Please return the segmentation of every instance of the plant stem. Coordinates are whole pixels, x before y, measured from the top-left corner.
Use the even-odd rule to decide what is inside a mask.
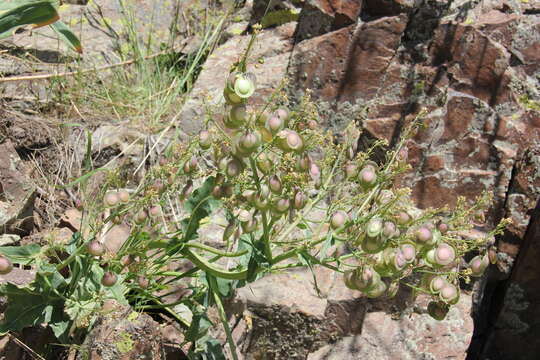
[[[233,337],[231,332],[220,296],[213,290],[211,290],[219,312],[220,318],[225,330],[228,343],[232,354],[233,360],[238,360],[236,348]]]

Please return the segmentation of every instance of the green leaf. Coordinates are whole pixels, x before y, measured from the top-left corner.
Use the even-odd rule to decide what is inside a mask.
[[[1,254],[9,258],[12,262],[17,264],[28,265],[34,261],[40,255],[41,251],[41,247],[37,244],[29,244],[31,245],[19,246],[6,246],[0,247],[0,254]]]
[[[79,53],[83,52],[82,46],[78,38],[62,21],[57,21],[49,26],[56,32],[60,39],[61,39],[73,50]]]
[[[30,24],[33,24],[37,27],[48,25],[53,23],[59,19],[59,15],[53,5],[48,1],[40,1],[22,4],[0,14],[0,39],[11,36],[15,30],[19,27]]]
[[[209,319],[205,313],[201,313],[194,315],[194,316],[190,326],[185,335],[185,339],[190,342],[195,341],[205,335],[208,329],[212,326],[212,322]]]

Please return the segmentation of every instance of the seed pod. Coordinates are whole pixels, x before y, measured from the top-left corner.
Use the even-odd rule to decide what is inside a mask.
[[[313,120],[309,120],[307,123],[307,125],[310,130],[314,130],[317,129],[318,125],[317,121]]]
[[[187,199],[191,194],[193,190],[193,181],[190,179],[189,179],[186,184],[183,188],[181,192],[180,199],[183,200]]]
[[[488,256],[484,255],[483,256],[479,255],[477,256],[476,256],[469,262],[469,266],[472,272],[471,276],[476,277],[481,277],[485,270],[489,265],[489,260]]]
[[[497,253],[497,249],[493,246],[491,246],[488,250],[488,257],[491,264],[496,264],[498,260]]]
[[[227,128],[234,129],[238,128],[244,125],[248,118],[247,106],[240,104],[242,105],[234,105],[229,112],[229,116],[225,118],[224,124]]]
[[[257,229],[257,225],[258,225],[257,219],[253,218],[247,222],[243,222],[241,223],[242,229],[245,233],[249,233],[253,232]]]
[[[243,171],[243,167],[241,161],[235,158],[234,158],[230,160],[229,160],[227,164],[225,172],[228,177],[232,178],[236,177]]]
[[[149,280],[145,277],[144,276],[140,276],[137,278],[137,282],[140,288],[144,289],[148,288],[149,284]]]
[[[449,228],[447,224],[445,223],[440,223],[438,226],[438,230],[439,230],[441,234],[445,234],[448,230]]]
[[[281,214],[287,211],[290,207],[290,203],[288,199],[278,198],[274,203],[273,209],[278,213]]]
[[[267,124],[266,124],[269,131],[273,134],[275,134],[282,130],[284,126],[284,120],[276,116],[273,116],[268,119]]]
[[[269,197],[264,197],[263,195],[259,194],[257,194],[254,199],[254,205],[257,209],[262,211],[267,209],[269,205],[268,198]]]
[[[356,286],[353,281],[354,273],[354,271],[350,270],[348,270],[344,272],[343,277],[344,284],[345,284],[347,288],[354,290],[358,290]]]
[[[116,284],[117,280],[117,276],[115,273],[108,271],[109,272],[105,272],[102,278],[101,282],[103,286],[110,287]]]
[[[299,172],[305,172],[309,170],[311,161],[310,157],[306,154],[304,154],[297,157],[296,168]]]
[[[272,164],[270,160],[266,154],[264,153],[260,153],[257,157],[256,163],[257,167],[262,173],[267,174],[272,170]]]
[[[224,183],[226,184],[221,185],[221,193],[222,197],[229,198],[233,196],[234,194],[234,187],[233,185],[229,183]]]
[[[370,254],[374,254],[380,252],[384,247],[386,243],[384,239],[381,237],[375,237],[373,238],[366,236],[362,239],[361,245],[361,249],[365,252]]]
[[[189,160],[185,162],[183,166],[183,170],[185,174],[190,174],[194,173],[197,169],[198,162],[195,156],[192,156]]]
[[[348,180],[351,180],[357,177],[359,173],[359,169],[357,164],[351,163],[349,163],[345,165],[345,175]]]
[[[332,216],[330,221],[330,225],[333,230],[337,230],[342,228],[349,220],[349,215],[345,212],[340,210],[340,211],[335,212]]]
[[[432,240],[433,236],[432,231],[426,227],[422,226],[417,229],[415,233],[415,237],[418,244],[423,245],[427,244]]]
[[[139,223],[143,223],[147,218],[147,212],[144,210],[139,210],[135,216],[135,222]]]
[[[431,301],[428,305],[427,310],[429,315],[436,320],[440,321],[444,319],[446,316],[449,310],[449,306],[443,302],[439,301]]]
[[[360,172],[358,176],[361,186],[365,188],[365,189],[369,189],[375,185],[377,180],[377,176],[375,170],[372,166],[365,166]]]
[[[106,206],[110,206],[111,207],[117,205],[120,200],[118,196],[117,192],[108,192],[105,196],[104,198],[104,202]]]
[[[312,180],[316,181],[321,179],[321,172],[319,167],[316,163],[312,162],[311,161],[310,167],[309,174]]]
[[[222,238],[223,242],[227,242],[227,241],[234,233],[236,229],[236,225],[234,222],[230,222],[225,229]]]
[[[382,296],[387,290],[387,285],[382,281],[378,281],[380,282],[375,283],[373,287],[367,290],[363,291],[365,295],[369,298],[376,298]]]
[[[292,130],[286,129],[288,130],[281,130],[277,135],[277,140],[278,138],[277,145],[278,147],[285,152],[295,152],[299,153],[303,151],[304,143],[301,136],[296,132]]]
[[[161,215],[161,207],[159,206],[154,206],[149,209],[148,213],[150,217],[155,218]]]
[[[448,282],[444,277],[440,276],[433,276],[429,284],[429,290],[434,294],[439,294],[442,289],[448,284]]]
[[[377,202],[381,205],[385,205],[389,203],[393,200],[394,196],[393,192],[390,190],[382,190],[379,195],[377,199]]]
[[[285,123],[289,118],[290,114],[288,110],[289,109],[283,108],[278,108],[275,113],[277,117],[278,117],[284,121]]]
[[[212,138],[210,132],[206,130],[204,130],[199,132],[199,146],[203,149],[205,150],[210,148],[212,144]]]
[[[120,190],[119,192],[118,190],[118,197],[121,202],[126,203],[129,201],[130,197],[130,195],[128,191],[124,190]]]
[[[449,245],[445,243],[440,243],[435,250],[434,255],[435,262],[439,265],[444,266],[451,264],[455,259],[456,258],[456,254],[454,248]]]
[[[363,291],[371,288],[377,283],[381,282],[380,274],[376,271],[370,266],[365,267],[356,269],[351,277],[351,281],[355,288]]]
[[[13,268],[13,264],[12,263],[7,257],[1,256],[0,257],[0,275],[5,275],[11,272]]]
[[[245,190],[242,194],[242,195],[249,203],[253,203],[255,199],[256,194],[257,195],[255,190]]]
[[[405,243],[400,245],[400,249],[403,255],[403,257],[408,263],[412,263],[415,260],[416,256],[416,249],[414,245],[409,243]]]
[[[238,211],[237,217],[240,222],[244,223],[245,222],[249,222],[251,219],[252,221],[252,216],[250,212],[248,210],[242,209]]]
[[[259,145],[260,145],[261,141],[260,134],[257,134],[253,132],[248,132],[240,137],[239,142],[239,148],[246,153],[249,154],[256,150]]]
[[[395,224],[394,223],[389,221],[385,221],[383,225],[382,231],[382,235],[387,238],[391,238],[395,236],[396,234],[397,229]]]
[[[411,220],[409,214],[403,211],[400,211],[396,216],[396,220],[399,225],[404,225],[408,224]]]
[[[383,267],[388,271],[388,274],[384,274],[381,272],[382,275],[387,276],[393,276],[396,272],[400,272],[407,266],[407,262],[403,256],[399,248],[385,248],[382,254],[383,263]]]
[[[392,281],[389,285],[385,295],[388,298],[394,298],[397,294],[399,290],[400,285],[399,281]]]
[[[382,219],[377,217],[372,217],[368,222],[366,226],[366,235],[371,238],[374,238],[378,236],[382,232],[383,228],[383,223]]]
[[[448,283],[440,290],[439,295],[440,299],[444,302],[451,305],[455,304],[459,301],[459,297],[460,295],[459,290],[455,285]]]
[[[103,244],[96,240],[94,240],[87,243],[87,249],[88,253],[94,256],[101,256],[106,253],[105,252],[105,248]]]
[[[243,99],[236,95],[236,94],[234,91],[227,88],[225,88],[223,92],[223,95],[227,104],[230,105],[234,105],[241,104],[243,100]]]
[[[277,175],[273,175],[269,178],[268,183],[269,187],[271,191],[275,194],[280,194],[282,190],[282,184],[278,176]]]
[[[294,201],[293,205],[294,209],[300,210],[300,209],[304,208],[306,201],[306,197],[304,193],[300,191],[295,192]]]
[[[254,93],[256,85],[255,84],[255,77],[251,74],[240,74],[242,75],[237,75],[234,84],[234,92],[239,98],[245,99],[249,97]]]

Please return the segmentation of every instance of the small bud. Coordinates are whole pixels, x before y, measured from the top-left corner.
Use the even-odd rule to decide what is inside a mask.
[[[87,249],[88,253],[94,256],[101,256],[106,253],[105,252],[105,248],[103,244],[96,240],[92,240],[94,241],[90,241],[87,245]]]
[[[104,202],[106,206],[110,206],[111,207],[117,205],[120,200],[116,192],[109,192],[105,195],[104,200]]]
[[[360,184],[365,188],[369,188],[373,187],[376,183],[377,179],[377,176],[375,170],[372,166],[365,166],[360,172],[358,176],[359,178]]]
[[[330,225],[332,229],[337,230],[341,228],[349,221],[349,217],[347,213],[343,211],[336,211],[332,216],[330,221]]]
[[[448,225],[445,223],[440,223],[438,226],[438,230],[439,230],[441,234],[445,234],[449,229]]]
[[[365,291],[364,292],[365,295],[370,298],[376,298],[382,296],[387,290],[387,286],[383,281],[379,281],[371,288]]]
[[[206,130],[202,130],[204,131],[200,131],[199,136],[199,145],[202,149],[206,149],[205,150],[210,148],[212,144],[212,138],[210,132]]]
[[[102,280],[101,282],[103,286],[110,287],[117,283],[117,277],[115,273],[111,272],[105,272],[102,278]]]
[[[118,197],[121,202],[126,203],[128,202],[130,198],[130,194],[125,190],[120,190],[118,193]]]
[[[239,144],[240,149],[247,153],[250,153],[257,149],[257,148],[260,144],[260,133],[259,135],[252,132],[248,132],[240,137]]]
[[[282,190],[282,184],[278,176],[277,175],[273,175],[269,178],[268,182],[270,190],[275,194],[280,194]]]
[[[290,207],[290,203],[288,199],[284,199],[282,198],[276,200],[273,207],[275,211],[279,213],[283,213],[287,211]]]
[[[349,180],[353,179],[357,177],[359,173],[359,169],[357,165],[353,163],[349,163],[345,165],[345,174],[347,179]]]

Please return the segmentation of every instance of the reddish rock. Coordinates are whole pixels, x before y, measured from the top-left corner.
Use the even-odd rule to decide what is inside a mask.
[[[298,25],[296,31],[296,40],[300,41],[318,36],[344,27],[355,23],[362,9],[363,0],[307,0],[304,4],[300,15]]]

